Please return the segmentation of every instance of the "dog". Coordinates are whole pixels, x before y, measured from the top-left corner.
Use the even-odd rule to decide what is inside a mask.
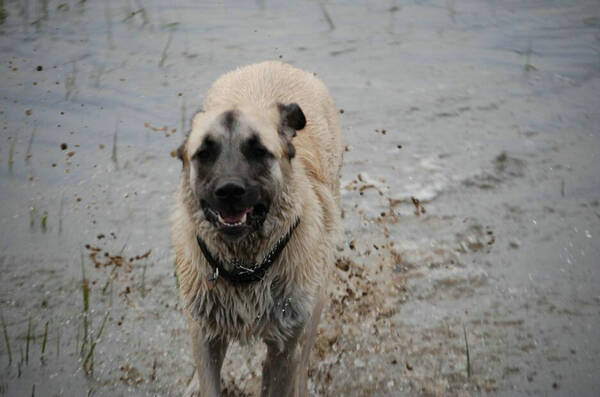
[[[281,62],[268,61],[243,67],[221,76],[207,92],[203,109],[193,117],[191,131],[176,153],[182,163],[182,177],[171,222],[180,292],[189,324],[196,367],[197,393],[203,396],[219,396],[221,391],[220,370],[230,341],[236,340],[242,343],[261,338],[268,348],[263,366],[261,396],[303,396],[307,394],[308,357],[315,339],[318,322],[325,300],[329,273],[333,266],[335,249],[341,236],[340,177],[343,153],[339,118],[329,91],[315,75]]]

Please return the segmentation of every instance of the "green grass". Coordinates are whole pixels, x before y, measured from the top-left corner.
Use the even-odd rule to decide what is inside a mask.
[[[56,358],[58,359],[60,356],[60,335],[61,337],[60,331],[60,327],[57,327],[56,347]]]
[[[102,289],[102,295],[106,295],[106,293],[112,282],[113,276],[115,274],[117,267],[115,266],[114,265],[105,284]]]
[[[22,372],[22,368],[24,361],[24,356],[23,352],[22,345],[19,345],[20,359],[20,360],[17,366],[18,368],[18,376],[20,379]]]
[[[142,21],[142,26],[144,26],[148,24],[149,23],[149,19],[145,7],[144,9],[143,7],[139,9],[134,11],[130,11],[127,16],[123,19],[123,23],[124,22],[132,21],[138,14],[141,17]]]
[[[0,0],[0,24],[3,24],[8,16],[8,14],[4,6],[4,0]]]
[[[335,29],[335,25],[330,15],[324,5],[325,4],[319,3],[320,8],[323,15],[330,28],[330,30],[334,30]]]
[[[48,328],[48,321],[45,323],[44,332],[42,343],[42,347],[40,359],[41,363],[44,364],[45,360],[45,352],[47,344]]]
[[[76,355],[79,351],[79,354],[81,354],[80,347],[80,334],[81,328],[77,328],[77,330],[75,342],[75,353]]]
[[[118,146],[118,119],[115,126],[115,130],[113,136],[113,143],[111,159],[117,168],[118,168],[118,160],[117,156]]]
[[[9,147],[8,164],[9,173],[10,172],[12,173],[14,161],[14,151],[16,143],[17,140],[14,136]]]
[[[35,223],[35,220],[37,216],[37,212],[36,208],[32,206],[31,208],[30,206],[29,212],[30,228],[34,228],[33,227]]]
[[[85,267],[83,257],[83,253],[81,253],[82,280],[81,284],[83,303],[82,313],[83,321],[83,340],[81,346],[80,354],[83,355],[88,342],[88,317],[89,313],[90,291],[89,282],[85,275]]]
[[[107,43],[109,48],[114,48],[114,44],[112,30],[112,22],[110,10],[108,1],[107,1],[103,3],[105,4],[104,13],[106,25],[106,27]]]
[[[466,349],[466,370],[468,378],[470,378],[472,374],[472,370],[470,356],[469,344],[468,343],[466,328],[463,325],[464,338]]]
[[[93,374],[94,352],[97,344],[100,339],[110,312],[107,312],[104,317],[100,327],[93,342],[92,342],[83,362],[82,367],[85,373],[89,375]]]
[[[32,339],[32,319],[30,315],[28,322],[28,327],[26,339],[26,345],[25,360],[25,364],[28,365],[30,346],[30,342]]]
[[[26,151],[25,158],[25,162],[28,164],[30,160],[31,156],[32,158],[31,150],[34,139],[35,133],[36,132],[35,127],[32,131],[28,144]]]
[[[168,56],[168,50],[171,44],[172,37],[172,33],[170,30],[168,37],[165,47],[163,49],[159,63],[159,67],[162,68]]]
[[[76,62],[72,61],[72,72],[66,77],[65,82],[65,99],[67,100],[71,99],[76,89],[77,77],[78,70],[77,67]]]
[[[3,316],[0,317],[1,318],[2,326],[4,335],[5,343],[6,344],[9,361],[9,367],[12,363],[12,355],[11,350],[9,337],[6,324]]]
[[[151,381],[155,381],[156,380],[156,376],[157,360],[158,359],[154,358],[153,363],[152,370],[150,378]]]
[[[174,22],[166,23],[161,25],[161,28],[166,29],[174,29],[178,27],[182,23],[175,21]]]
[[[48,8],[49,0],[41,0],[40,2],[42,7],[41,8],[42,18],[47,19],[48,17]]]
[[[532,42],[531,37],[528,41],[528,46],[525,52],[526,57],[526,61],[524,65],[524,71],[526,72],[535,71],[538,69],[533,65],[531,63],[531,56],[533,52],[532,47]]]

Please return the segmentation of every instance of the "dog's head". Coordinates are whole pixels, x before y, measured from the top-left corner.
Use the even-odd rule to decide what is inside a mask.
[[[191,132],[176,153],[183,163],[183,183],[188,192],[188,205],[193,213],[201,213],[225,239],[232,241],[239,240],[250,233],[261,229],[272,205],[285,182],[284,177],[291,165],[295,150],[292,140],[297,131],[304,128],[306,120],[301,108],[295,103],[274,105],[267,110],[249,106],[198,113],[193,119]]]

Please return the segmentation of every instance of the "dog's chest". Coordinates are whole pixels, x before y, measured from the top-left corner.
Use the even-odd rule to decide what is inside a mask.
[[[208,336],[224,336],[244,342],[259,336],[268,339],[283,339],[304,323],[309,313],[307,302],[311,299],[302,296],[296,291],[285,290],[275,283],[262,285],[259,281],[257,285],[239,286],[224,285],[205,292],[197,297],[194,313],[194,317],[203,327]],[[222,284],[227,280],[220,280]]]

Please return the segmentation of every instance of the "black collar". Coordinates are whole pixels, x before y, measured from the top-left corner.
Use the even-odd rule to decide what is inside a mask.
[[[205,258],[214,271],[212,279],[208,280],[215,283],[218,277],[222,277],[233,284],[247,284],[261,280],[264,276],[270,267],[277,259],[289,241],[293,232],[299,224],[300,220],[299,218],[292,226],[288,233],[279,239],[273,248],[265,256],[262,262],[249,265],[243,264],[236,260],[232,262],[234,268],[230,271],[226,270],[221,261],[212,256],[203,240],[197,234],[197,241],[202,252]]]

